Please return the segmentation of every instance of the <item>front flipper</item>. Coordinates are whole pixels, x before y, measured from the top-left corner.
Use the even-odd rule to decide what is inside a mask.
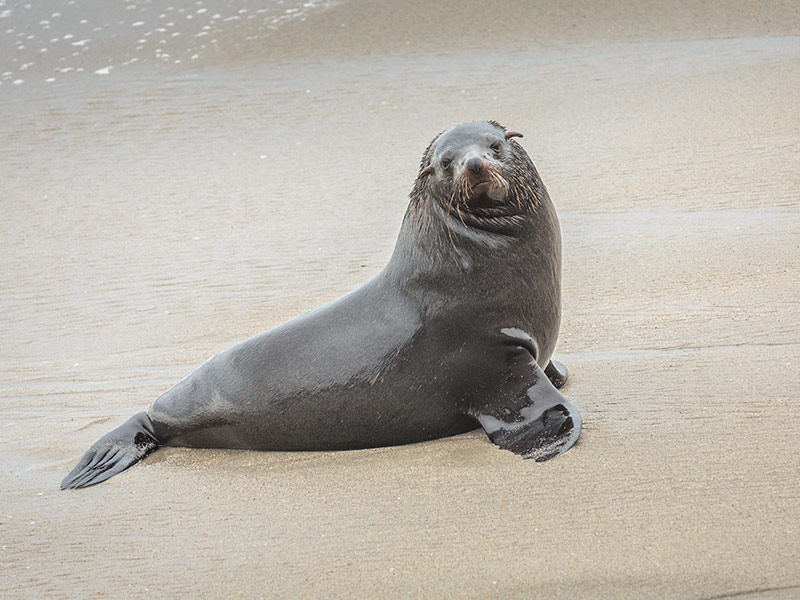
[[[524,457],[542,461],[548,460],[562,454],[575,444],[580,434],[582,421],[579,413],[561,394],[529,354],[520,349],[511,354],[503,387],[494,398],[488,398],[485,405],[470,408],[470,414],[477,419],[492,441],[501,448],[508,450]]]

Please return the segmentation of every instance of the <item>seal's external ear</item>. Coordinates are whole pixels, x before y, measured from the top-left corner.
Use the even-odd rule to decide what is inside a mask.
[[[423,178],[433,173],[435,169],[432,165],[429,165],[419,173],[419,178]]]
[[[505,139],[508,140],[515,137],[523,137],[523,134],[518,132],[512,131],[508,131],[507,133],[506,131]]]

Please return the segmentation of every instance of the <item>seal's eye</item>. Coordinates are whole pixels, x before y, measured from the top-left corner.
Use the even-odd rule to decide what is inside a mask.
[[[441,167],[446,170],[449,169],[452,163],[452,159],[448,158],[445,158],[441,160]]]
[[[502,149],[502,146],[500,141],[496,141],[490,145],[490,148],[496,153],[500,153]]]

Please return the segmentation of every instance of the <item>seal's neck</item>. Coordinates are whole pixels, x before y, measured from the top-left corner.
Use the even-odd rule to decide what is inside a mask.
[[[489,270],[508,252],[517,256],[531,253],[536,241],[535,228],[536,215],[532,213],[504,213],[487,211],[480,215],[473,212],[448,210],[435,202],[424,204],[412,201],[406,212],[393,254],[386,271],[403,279],[433,276],[440,278],[444,276],[458,278],[476,270]]]
[[[453,253],[460,254],[468,252],[475,256],[494,251],[500,247],[512,244],[520,235],[524,226],[525,217],[520,215],[509,216],[503,215],[493,215],[479,216],[463,209],[444,207],[435,202],[431,201],[425,204],[413,203],[408,207],[398,239],[398,249],[405,247],[409,250],[428,253],[433,257],[445,257]]]
[[[526,212],[507,207],[464,207],[457,205],[450,207],[442,207],[437,204],[436,209],[437,215],[446,228],[456,231],[456,234],[474,240],[478,243],[495,242],[494,236],[509,237],[519,236],[523,231],[529,216]]]
[[[395,287],[423,307],[447,305],[465,314],[473,314],[477,320],[490,318],[486,314],[498,312],[498,307],[509,305],[516,312],[521,298],[532,299],[525,310],[529,310],[543,294],[556,297],[560,288],[560,234],[554,207],[546,195],[535,210],[526,213],[514,231],[497,232],[475,227],[437,207],[422,211],[413,201],[407,211],[400,230],[394,252],[379,278],[391,280]],[[528,323],[527,317],[518,315],[517,322]]]

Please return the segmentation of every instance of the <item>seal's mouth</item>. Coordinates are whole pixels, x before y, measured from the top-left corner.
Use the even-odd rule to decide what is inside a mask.
[[[494,187],[492,182],[487,180],[488,181],[480,181],[474,184],[470,188],[470,196],[475,197],[480,196],[486,194]]]
[[[476,208],[480,207],[501,205],[505,202],[507,195],[508,187],[504,179],[492,171],[489,171],[477,181],[470,181],[464,188],[464,198],[467,206]]]

